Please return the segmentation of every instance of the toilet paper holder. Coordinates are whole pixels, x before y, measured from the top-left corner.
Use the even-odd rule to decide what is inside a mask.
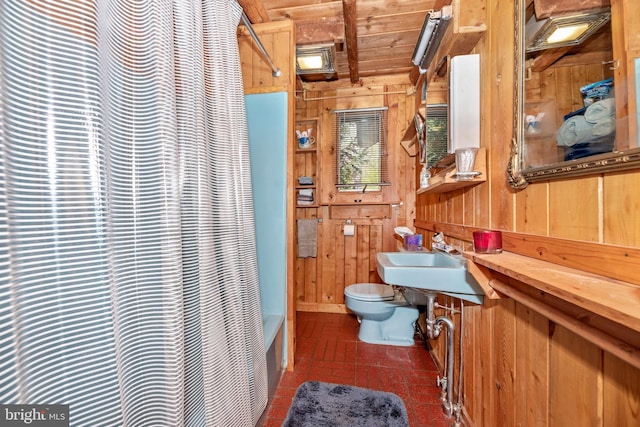
[[[355,234],[355,226],[350,219],[349,219],[345,221],[345,225],[343,227],[343,235],[346,236],[354,236]]]

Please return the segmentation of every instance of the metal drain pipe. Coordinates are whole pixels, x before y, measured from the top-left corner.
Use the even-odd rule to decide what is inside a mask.
[[[446,374],[442,379],[438,375],[437,384],[442,390],[441,400],[447,416],[452,416],[453,412],[453,381],[454,359],[454,331],[455,327],[453,321],[449,318],[445,316],[440,316],[435,318],[434,310],[437,293],[426,292],[427,302],[427,316],[426,321],[428,339],[438,339],[443,325],[447,326],[446,349],[446,364],[445,368]]]

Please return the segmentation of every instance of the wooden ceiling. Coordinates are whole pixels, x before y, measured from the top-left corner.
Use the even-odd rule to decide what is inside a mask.
[[[296,45],[332,42],[337,46],[337,75],[339,80],[348,80],[356,84],[361,78],[400,74],[406,76],[416,73],[411,58],[426,15],[429,10],[440,10],[443,6],[451,4],[450,0],[238,0],[252,24],[284,20],[294,20],[296,28]],[[594,61],[594,55],[599,55],[597,60],[611,60],[611,41],[610,26],[608,26],[591,40],[578,47],[552,49],[528,55],[535,71],[541,71],[552,65],[567,62]],[[531,14],[535,5],[536,15],[547,16],[552,13],[561,13],[578,9],[610,6],[608,0],[525,0],[525,6]]]
[[[451,0],[342,0],[336,1],[324,0],[238,0],[252,24],[290,19],[295,21],[297,45],[335,42],[337,49],[337,72],[339,80],[350,79],[352,83],[358,82],[360,78],[394,74],[408,75],[413,68],[411,57],[427,12],[449,4]]]

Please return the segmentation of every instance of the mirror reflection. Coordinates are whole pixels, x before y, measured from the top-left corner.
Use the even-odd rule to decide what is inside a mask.
[[[522,113],[523,157],[522,168],[528,169],[614,151],[616,122],[613,52],[611,38],[610,8],[605,8],[589,11],[573,11],[555,12],[550,17],[542,2],[532,2],[525,11],[524,70],[524,101]]]
[[[516,84],[514,111],[514,134],[512,158],[508,166],[509,184],[515,189],[524,188],[528,183],[616,170],[640,168],[640,151],[637,132],[636,103],[628,103],[629,94],[636,92],[637,85],[632,64],[635,57],[633,49],[624,49],[627,38],[622,28],[629,30],[637,27],[632,17],[617,16],[614,12],[621,8],[611,8],[609,0],[520,0],[516,5]]]

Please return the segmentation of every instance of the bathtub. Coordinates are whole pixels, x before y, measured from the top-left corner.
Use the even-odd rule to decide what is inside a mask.
[[[281,327],[283,323],[283,316],[279,314],[267,314],[263,313],[263,325],[265,342],[265,346],[268,350],[272,346]]]
[[[267,409],[275,394],[282,372],[283,348],[283,327],[284,315],[263,314],[263,324],[265,341],[267,364],[268,390],[269,401]]]

